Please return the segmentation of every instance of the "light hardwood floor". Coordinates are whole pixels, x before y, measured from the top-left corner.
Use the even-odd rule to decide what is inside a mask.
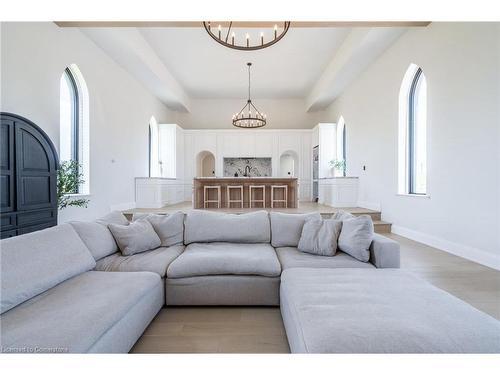
[[[174,308],[162,309],[132,350],[133,353],[288,353],[289,349],[280,313],[279,308],[247,307],[192,307]],[[401,267],[414,273],[438,287],[445,290],[481,310],[500,320],[500,272],[393,234],[386,235],[401,244]]]

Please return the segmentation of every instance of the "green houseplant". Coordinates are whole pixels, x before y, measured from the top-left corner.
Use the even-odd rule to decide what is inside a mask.
[[[71,160],[69,161],[65,161],[60,164],[57,176],[57,193],[58,209],[61,210],[69,206],[82,207],[87,207],[89,199],[79,198],[72,195],[77,193],[79,185],[85,182],[83,179],[83,175],[81,172],[81,166],[75,161]]]
[[[341,172],[341,175],[344,176],[346,175],[346,161],[343,159],[334,159],[329,162],[330,167],[337,171]]]

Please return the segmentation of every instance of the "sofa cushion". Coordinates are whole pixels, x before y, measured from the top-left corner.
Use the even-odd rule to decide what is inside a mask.
[[[214,243],[194,243],[187,246],[182,254],[169,265],[167,272],[167,278],[177,278],[210,275],[225,275],[229,274],[238,275],[248,275],[277,276],[281,274],[281,269],[278,259],[274,250],[269,244],[249,244],[216,242]]]
[[[113,211],[101,218],[96,220],[96,222],[97,222],[104,225],[113,224],[124,225],[128,225],[129,223],[128,219],[124,216],[122,212],[118,211]]]
[[[114,253],[118,251],[118,247],[114,238],[106,225],[96,222],[85,222],[75,221],[70,223],[92,254],[96,261],[106,256]]]
[[[337,249],[337,242],[342,226],[342,222],[337,220],[329,219],[324,220],[311,217],[306,219],[299,242],[298,247],[300,251],[323,256],[334,256]]]
[[[141,220],[146,220],[150,222],[161,240],[161,246],[167,247],[174,245],[182,244],[184,240],[184,213],[179,211],[172,214],[161,215],[159,214],[144,214],[140,215],[134,214],[132,220],[132,221]]]
[[[322,256],[304,253],[300,251],[295,247],[283,247],[275,249],[283,270],[290,268],[375,268],[371,263],[362,262],[338,250],[334,256]]]
[[[144,220],[140,220],[127,225],[109,224],[109,228],[118,245],[122,254],[126,256],[154,249],[160,246],[161,242],[160,239],[149,221]]]
[[[133,309],[137,305],[143,303],[151,293],[157,294],[155,305],[160,309],[163,302],[163,291],[162,279],[156,274],[148,272],[123,273],[90,271],[77,276],[66,281],[0,316],[2,334],[2,351],[8,351],[14,348],[45,348],[54,349],[59,348],[64,352],[86,352],[107,332]],[[148,311],[148,306],[141,306],[144,311]]]
[[[337,220],[343,221],[344,220],[355,218],[356,217],[352,214],[348,212],[343,210],[338,210],[333,216],[332,214],[332,219]]]
[[[359,260],[364,262],[368,262],[370,258],[370,251],[369,249],[373,239],[374,231],[373,223],[371,217],[367,215],[363,215],[353,218],[347,219],[342,221],[342,229],[338,241],[338,248]]]
[[[275,247],[284,247],[288,246],[297,247],[301,236],[302,231],[306,218],[312,218],[321,219],[321,215],[317,212],[304,214],[290,214],[275,212],[269,213],[271,225],[271,244]]]
[[[230,214],[197,210],[193,210],[186,215],[185,226],[185,244],[197,242],[220,242],[255,243],[270,243],[270,225],[268,213],[265,211],[260,211],[243,214]]]
[[[95,267],[95,260],[72,226],[68,224],[63,224],[58,226],[2,240],[1,247],[0,277],[1,281],[1,301],[0,312],[3,313],[23,302],[70,278]]]
[[[120,253],[116,253],[101,259],[97,263],[95,270],[100,271],[108,271],[131,272],[143,271],[156,272],[160,277],[165,277],[167,269],[171,262],[175,259],[184,251],[184,245],[176,245],[178,246],[164,247],[160,247],[154,250],[147,251],[129,256],[124,256]]]
[[[114,211],[97,220],[92,222],[73,221],[69,223],[71,224],[90,251],[96,261],[102,258],[118,251],[118,246],[108,227],[109,224],[129,225],[129,222],[121,212],[117,211]]]
[[[283,271],[281,279],[280,306],[291,352],[325,353],[500,353],[500,322],[444,291],[439,289],[409,273],[398,269],[331,269],[294,268]]]

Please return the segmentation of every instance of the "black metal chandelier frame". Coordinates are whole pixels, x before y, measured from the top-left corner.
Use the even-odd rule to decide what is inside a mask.
[[[253,63],[247,62],[248,70],[248,98],[247,102],[244,106],[238,113],[233,116],[232,121],[233,126],[241,128],[259,128],[265,126],[267,122],[266,115],[261,113],[255,106],[252,102],[251,97],[251,79],[250,70]],[[252,107],[254,112],[252,114]]]
[[[238,45],[235,41],[235,36],[234,31],[230,39],[230,34],[233,24],[232,20],[230,23],[225,36],[222,35],[222,30],[220,25],[216,28],[218,34],[214,33],[210,20],[203,23],[204,27],[207,32],[215,41],[224,46],[230,48],[238,50],[248,51],[252,51],[261,49],[269,47],[273,45],[283,38],[289,29],[290,25],[290,21],[284,21],[282,29],[278,30],[281,31],[278,33],[277,23],[274,28],[274,38],[264,43],[264,37],[261,33],[260,44],[251,45],[249,40],[248,33],[245,41],[247,45]]]

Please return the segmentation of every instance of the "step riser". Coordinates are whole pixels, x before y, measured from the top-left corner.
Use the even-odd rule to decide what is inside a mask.
[[[374,229],[376,233],[391,233],[391,228],[392,224],[386,223],[382,223],[384,224],[374,224]]]

